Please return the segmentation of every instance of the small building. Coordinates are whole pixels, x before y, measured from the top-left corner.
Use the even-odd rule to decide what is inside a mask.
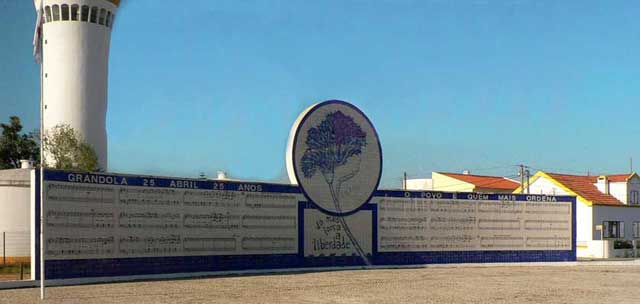
[[[34,177],[33,169],[27,167],[20,169],[0,170],[0,263],[29,262],[30,250],[31,205],[31,178]]]
[[[529,184],[530,194],[565,195],[576,196],[577,246],[577,257],[589,257],[602,258],[630,256],[634,254],[633,246],[634,240],[640,240],[640,177],[637,173],[593,176],[589,175],[573,175],[538,171],[532,178]],[[519,188],[513,193],[521,191]]]
[[[410,179],[406,181],[406,190],[427,190],[453,192],[471,192],[494,193],[511,193],[521,185],[517,182],[504,177],[494,176],[476,175],[466,172],[461,174],[444,172],[432,172],[432,179]]]

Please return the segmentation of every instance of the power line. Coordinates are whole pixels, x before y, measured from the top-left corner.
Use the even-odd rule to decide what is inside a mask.
[[[450,172],[452,173],[466,171],[474,172],[481,171],[479,172],[486,171],[494,171],[499,169],[503,169],[512,168],[517,166],[519,165],[497,165],[495,166],[486,167],[472,168],[465,168],[461,170],[460,169],[452,170],[433,170],[429,171],[424,169],[418,170],[418,174],[409,174],[408,177],[413,178],[421,178],[423,174],[419,172],[424,172],[425,175],[432,172]]]

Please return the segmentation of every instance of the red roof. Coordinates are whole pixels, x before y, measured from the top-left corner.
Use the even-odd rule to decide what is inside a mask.
[[[590,201],[594,204],[599,205],[624,205],[623,203],[610,194],[606,194],[598,190],[594,183],[597,183],[598,176],[585,176],[551,173],[545,173],[549,176],[569,189],[585,199]],[[613,181],[611,177],[617,177],[622,175],[609,175],[609,179]],[[625,181],[628,176],[630,175],[625,175]]]
[[[437,173],[453,178],[472,184],[477,187],[484,188],[514,190],[520,186],[520,184],[516,182],[503,177],[464,174],[437,172]]]
[[[634,174],[618,174],[614,175],[607,175],[608,180],[611,182],[626,182],[628,178],[632,176]]]

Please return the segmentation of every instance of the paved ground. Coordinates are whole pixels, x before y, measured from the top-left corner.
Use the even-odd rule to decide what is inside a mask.
[[[640,266],[599,266],[581,264],[576,266],[437,267],[433,268],[382,270],[363,270],[233,277],[87,285],[49,288],[46,303],[640,303]],[[39,303],[39,289],[0,290],[0,303]]]

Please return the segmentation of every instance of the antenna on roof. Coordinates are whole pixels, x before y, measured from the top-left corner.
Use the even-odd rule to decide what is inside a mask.
[[[633,169],[633,159],[634,158],[630,157],[630,174],[634,172]]]

